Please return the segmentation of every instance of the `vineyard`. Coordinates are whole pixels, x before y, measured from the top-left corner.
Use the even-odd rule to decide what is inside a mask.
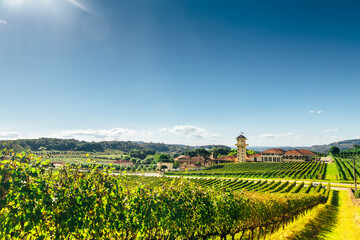
[[[306,162],[272,163],[264,163],[261,162],[257,163],[241,163],[223,164],[215,165],[201,171],[185,172],[172,172],[166,174],[172,175],[195,176],[216,176],[246,178],[272,178],[305,179],[325,179],[327,164],[322,162]]]
[[[353,159],[349,158],[335,158],[335,163],[339,174],[340,180],[354,180],[354,170]],[[355,172],[357,179],[360,179],[360,163],[359,159],[356,159],[355,164]]]
[[[303,184],[275,181],[253,181],[206,179],[197,178],[191,179],[130,176],[125,174],[112,174],[110,167],[100,170],[95,166],[87,171],[81,171],[80,167],[66,166],[59,170],[47,168],[47,163],[32,155],[23,155],[19,154],[14,160],[1,161],[0,218],[0,239],[148,239],[211,239],[232,237],[238,239],[256,239],[270,234],[279,228],[291,222],[317,205],[326,202],[330,191],[329,186],[326,190],[320,185],[315,188],[310,185],[306,188]]]
[[[193,183],[198,186],[204,188],[208,187],[212,187],[218,190],[226,190],[237,191],[244,190],[253,192],[276,193],[302,193],[306,194],[311,193],[318,193],[325,194],[327,190],[328,186],[324,186],[320,184],[315,187],[312,183],[305,187],[304,182],[299,183],[295,182],[283,181],[279,181],[271,180],[273,181],[238,180],[214,179],[200,178],[191,178],[186,181]],[[126,184],[131,184],[135,186],[139,184],[145,185],[148,187],[153,187],[176,181],[181,181],[177,178],[159,177],[149,177],[131,176],[127,176],[130,181]]]

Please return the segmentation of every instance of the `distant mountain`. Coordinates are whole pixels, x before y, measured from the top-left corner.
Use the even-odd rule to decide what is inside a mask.
[[[280,146],[271,146],[263,147],[265,146],[252,147],[252,146],[247,149],[249,149],[260,152],[264,151],[268,149],[276,148],[280,148],[287,151],[287,150],[298,149],[307,149],[314,152],[325,153],[327,153],[332,146],[336,146],[337,147],[341,150],[346,150],[351,148],[355,145],[360,145],[360,139],[354,139],[352,140],[347,140],[336,142],[330,144],[318,145],[314,145],[310,147],[304,147],[298,146],[300,147]]]
[[[247,148],[254,151],[260,152],[264,151],[268,149],[278,148],[282,149],[286,151],[296,149],[309,149],[309,147],[299,147],[283,146],[259,146],[255,147],[251,146]]]
[[[33,139],[3,140],[0,141],[0,149],[7,148],[17,150],[17,152],[29,149],[36,151],[41,147],[44,147],[49,150],[70,151],[97,151],[101,152],[107,149],[120,150],[125,152],[129,152],[135,149],[139,150],[144,149],[151,149],[157,152],[170,153],[172,154],[177,153],[177,154],[196,148],[203,148],[207,149],[218,148],[232,149],[228,146],[222,145],[214,145],[192,146],[177,144],[170,144],[146,142],[138,141],[139,142],[123,141],[112,141],[92,142],[80,141],[73,139],[40,138],[38,139]],[[340,150],[346,150],[351,148],[355,145],[360,145],[360,139],[356,139],[352,140],[348,140],[336,142],[325,145],[316,145],[309,147],[304,147],[278,146],[270,147],[260,146],[256,147],[250,146],[248,149],[260,152],[272,148],[280,148],[285,150],[300,149],[308,149],[315,152],[327,153],[332,146],[336,146],[340,148]]]
[[[190,148],[202,148],[210,150],[213,148],[222,148],[231,150],[229,149],[232,149],[228,146],[222,145],[203,145],[199,146],[193,146]],[[182,146],[186,147],[186,145],[182,145]]]
[[[336,142],[330,144],[324,145],[315,145],[310,147],[309,150],[323,153],[327,153],[332,146],[336,146],[337,147],[341,150],[346,150],[351,148],[355,145],[360,145],[360,139],[354,139],[352,140],[347,140]]]

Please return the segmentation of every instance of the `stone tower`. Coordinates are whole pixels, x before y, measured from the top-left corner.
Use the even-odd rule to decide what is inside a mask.
[[[237,142],[238,143],[234,145],[237,147],[237,162],[246,162],[246,146],[248,146],[248,144],[246,144],[246,140],[247,138],[242,134],[236,138]]]

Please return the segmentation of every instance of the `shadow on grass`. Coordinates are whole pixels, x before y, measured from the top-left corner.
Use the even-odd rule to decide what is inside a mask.
[[[326,205],[317,215],[315,219],[311,220],[304,226],[303,230],[299,231],[295,236],[289,239],[296,240],[304,240],[308,239],[315,240],[325,239],[324,235],[331,231],[336,224],[339,208],[338,210],[339,202],[339,192],[334,190],[330,205]]]

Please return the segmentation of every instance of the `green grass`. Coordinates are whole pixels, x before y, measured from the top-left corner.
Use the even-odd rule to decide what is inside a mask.
[[[281,230],[270,236],[269,240],[282,240],[286,239],[290,240],[321,239],[325,239],[322,237],[324,233],[329,232],[335,225],[337,210],[330,205],[323,204],[318,206],[310,211],[304,216],[289,225],[283,230]],[[335,194],[338,192],[334,192]]]
[[[347,191],[332,191],[327,204],[323,204],[316,207],[307,213],[306,215],[299,218],[284,229],[273,234],[267,239],[274,240],[304,240],[308,239],[315,240],[356,240],[360,239],[360,224],[357,219],[359,219],[359,208],[352,206],[351,200]]]
[[[338,175],[339,177],[338,171],[336,167],[336,164],[334,163],[331,163],[327,164],[326,174],[325,179],[332,180],[338,180]]]
[[[330,232],[326,233],[324,239],[331,240],[345,240],[360,239],[360,231],[359,212],[359,208],[353,206],[349,195],[348,191],[339,191],[339,199],[337,209],[338,210],[337,215],[336,224],[334,228]]]

